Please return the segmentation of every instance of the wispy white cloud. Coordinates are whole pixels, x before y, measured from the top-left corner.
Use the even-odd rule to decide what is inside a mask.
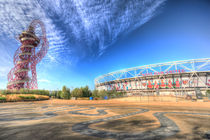
[[[63,41],[64,40],[59,31],[55,29],[55,25],[53,24],[52,23],[51,19],[46,16],[44,11],[38,2],[39,1],[33,0],[11,0],[9,1],[5,0],[1,0],[0,3],[0,16],[1,14],[0,18],[0,37],[2,38],[6,37],[11,39],[9,40],[14,40],[15,37],[28,27],[28,26],[33,19],[38,19],[42,20],[45,24],[46,29],[50,47],[49,49],[49,53],[51,57],[46,56],[44,60],[52,60],[52,57],[56,58],[57,56],[59,59],[59,54],[62,49],[63,46],[64,48]],[[42,34],[41,33],[39,29],[37,30],[38,36]],[[59,41],[59,45],[53,45]],[[54,49],[56,50],[58,51],[54,51]]]
[[[20,43],[14,39],[24,30],[25,30],[33,19],[41,19],[45,24],[47,35],[49,42],[49,49],[48,53],[37,67],[37,70],[42,71],[38,68],[46,68],[50,69],[50,66],[58,63],[65,63],[71,65],[77,63],[80,59],[89,58],[94,58],[103,55],[107,48],[116,42],[119,38],[124,36],[143,25],[153,17],[164,2],[166,0],[99,0],[97,1],[89,0],[18,0],[0,0],[0,40],[0,65],[0,82],[4,81],[4,85],[6,85],[7,78],[7,74],[13,66],[13,57],[15,50],[19,47]],[[50,81],[41,78],[38,82],[49,83]],[[37,35],[41,35],[40,31],[38,26]]]
[[[0,15],[5,15],[0,17],[0,36],[4,37],[5,35],[11,38],[13,38],[19,34],[22,30],[27,28],[32,19],[41,19],[45,23],[50,47],[48,54],[43,60],[51,62],[61,62],[64,57],[66,63],[72,64],[71,60],[73,56],[77,59],[88,57],[94,57],[102,55],[105,51],[107,47],[111,46],[116,40],[138,28],[149,20],[155,15],[158,8],[163,4],[165,0],[117,0],[107,1],[73,0],[23,0],[0,0]]]

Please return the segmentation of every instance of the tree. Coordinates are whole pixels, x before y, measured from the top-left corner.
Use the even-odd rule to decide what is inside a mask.
[[[74,97],[82,97],[83,94],[81,89],[80,88],[76,88],[72,90],[74,91],[71,92],[71,96]]]
[[[100,97],[99,92],[99,91],[95,89],[95,90],[92,91],[92,96],[95,97]]]
[[[82,97],[90,97],[92,93],[90,92],[92,91],[90,91],[88,86],[83,87],[79,88],[82,90]]]
[[[50,96],[54,98],[56,98],[56,91],[52,91]]]
[[[98,95],[99,93],[99,97],[103,97],[108,96],[108,91],[102,90],[100,91],[99,91]]]
[[[58,90],[60,91],[57,91],[57,96],[56,94],[57,98],[61,99],[62,98],[61,94],[62,96],[62,91]]]
[[[70,99],[70,89],[65,86],[63,86],[62,89],[61,98],[64,99]]]
[[[67,90],[67,99],[70,99],[71,95],[71,93],[70,88],[65,89]]]
[[[67,91],[66,88],[66,86],[63,86],[62,89],[61,98],[64,99],[65,99],[65,95]]]

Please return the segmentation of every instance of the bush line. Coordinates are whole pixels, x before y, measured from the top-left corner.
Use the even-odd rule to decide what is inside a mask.
[[[29,94],[40,95],[44,95],[49,96],[49,91],[47,90],[40,90],[36,89],[36,90],[25,89],[21,89],[19,90],[0,90],[0,94],[6,95],[13,94]]]
[[[125,93],[124,91],[120,92],[115,90],[107,91],[103,90],[99,91],[100,90],[95,90],[91,91],[88,86],[78,88],[74,88],[71,92],[70,89],[65,86],[63,86],[62,90],[54,91],[51,92],[50,96],[54,98],[63,99],[70,99],[72,97],[80,98],[84,97],[88,98],[86,97],[94,97],[96,99],[104,99],[104,97],[113,98],[122,97],[126,94]]]

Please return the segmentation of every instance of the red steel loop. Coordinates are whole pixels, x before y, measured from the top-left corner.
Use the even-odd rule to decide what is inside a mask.
[[[22,89],[20,88],[36,89],[38,88],[37,79],[36,66],[44,57],[46,55],[49,48],[49,44],[46,36],[46,32],[45,27],[43,22],[39,20],[33,20],[30,24],[28,28],[28,30],[22,32],[19,37],[19,41],[21,42],[21,45],[16,51],[13,58],[14,68],[12,68],[8,74],[8,83],[7,88],[10,89]],[[36,26],[39,25],[41,29],[42,33],[42,37],[38,38],[35,34],[35,29],[39,27]],[[39,48],[38,45],[42,45]],[[39,50],[37,49],[40,48]]]

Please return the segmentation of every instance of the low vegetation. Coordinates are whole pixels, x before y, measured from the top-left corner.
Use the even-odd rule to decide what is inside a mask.
[[[0,101],[6,101],[6,97],[0,97]]]
[[[6,101],[10,102],[17,101],[38,100],[46,100],[50,98],[67,99],[80,99],[89,100],[89,97],[94,97],[92,98],[96,100],[99,99],[107,99],[120,97],[124,96],[125,93],[124,92],[120,92],[115,90],[109,91],[101,90],[103,91],[95,90],[91,91],[88,86],[78,88],[74,88],[71,92],[70,88],[64,86],[63,85],[62,90],[47,91],[49,90],[31,90],[27,89],[13,90],[0,90],[0,101]]]
[[[31,100],[32,100],[37,98],[34,96],[18,96],[22,99]]]
[[[51,92],[50,96],[54,98],[63,99],[70,99],[71,95],[70,97],[70,89],[65,86],[63,86],[62,91],[60,90],[56,91],[56,90]]]
[[[114,90],[109,91],[101,90],[102,91],[97,90],[93,90],[92,95],[92,97],[99,98],[105,98],[103,97],[114,98],[123,97],[125,94],[125,92],[121,92]]]
[[[62,90],[58,91],[52,91],[50,95],[51,97],[61,99],[71,99],[73,96],[73,98],[84,99],[88,99],[90,97],[94,97],[94,99],[104,99],[105,97],[108,98],[114,98],[121,97],[125,95],[125,92],[119,92],[115,90],[109,91],[101,90],[103,91],[95,90],[91,91],[88,86],[78,88],[74,88],[70,93],[70,89],[65,86],[63,86]]]
[[[27,94],[11,94],[4,96],[6,97],[6,101],[9,102],[24,101],[31,100],[29,101],[33,100],[35,101],[38,100],[36,101],[41,100],[48,100],[49,98],[49,96],[41,95]]]
[[[2,90],[1,89],[0,94],[6,95],[13,94],[29,94],[42,95],[49,96],[49,91],[47,90],[37,90],[39,89],[35,90],[25,89],[21,89],[19,90]]]
[[[207,90],[206,92],[206,96],[210,97],[210,90]]]
[[[0,102],[14,102],[19,101],[36,100],[48,100],[49,98],[49,91],[47,90],[33,90],[25,89],[22,89],[18,90],[0,90]]]

